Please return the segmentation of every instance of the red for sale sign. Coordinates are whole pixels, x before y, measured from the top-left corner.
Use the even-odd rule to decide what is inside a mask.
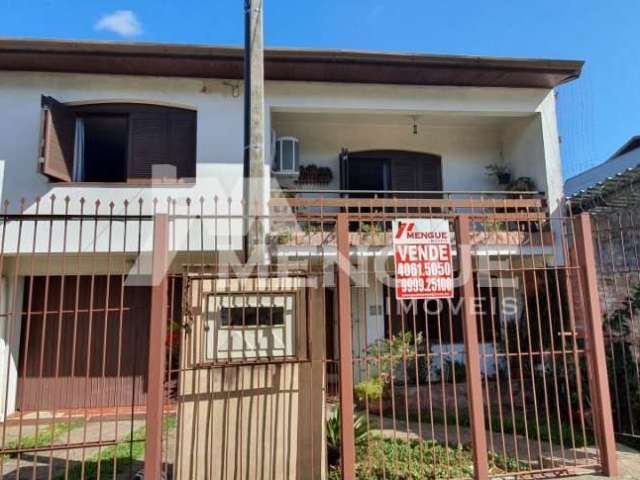
[[[396,298],[401,299],[453,298],[453,278],[451,236],[448,221],[443,219],[401,219],[393,222],[393,239],[396,281]]]

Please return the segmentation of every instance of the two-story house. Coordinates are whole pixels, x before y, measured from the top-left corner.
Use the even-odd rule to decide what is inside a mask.
[[[5,216],[0,307],[3,341],[1,370],[3,419],[24,412],[145,405],[151,289],[125,277],[138,269],[148,274],[153,240],[148,215],[165,212],[176,216],[170,238],[174,272],[210,274],[220,252],[242,249],[243,136],[242,49],[211,46],[20,40],[0,40],[0,191],[7,212],[18,212],[18,217]],[[282,248],[273,257],[311,256],[322,244],[323,225],[331,215],[349,208],[373,215],[419,198],[460,204],[434,203],[432,212],[474,212],[474,201],[499,213],[540,211],[551,217],[559,210],[563,190],[554,88],[579,77],[583,62],[574,61],[271,48],[265,52],[265,179],[265,213],[270,244]],[[292,356],[311,345],[313,328],[303,319],[314,299],[299,300],[296,281],[292,275],[279,286],[252,288],[249,293],[216,279],[199,282],[199,289],[225,288],[226,297],[201,305],[198,295],[179,281],[172,283],[169,315],[181,326],[184,317],[218,312],[195,341],[206,343],[197,353],[210,360]],[[352,286],[353,355],[363,354],[372,343],[401,331],[404,316],[386,307],[394,300],[394,290],[376,284],[366,287]],[[324,357],[336,358],[338,347],[336,294],[328,288],[322,302]],[[282,221],[270,221],[271,205],[284,206],[294,220],[300,211],[310,216],[290,231],[282,231]],[[522,281],[503,286],[495,277],[482,287],[491,299],[508,294],[521,298]],[[502,246],[473,253],[490,257],[524,246],[523,236],[494,237]],[[385,232],[387,220],[371,218],[349,231],[356,245],[358,233]],[[246,327],[248,321],[257,330],[235,350],[233,327]],[[490,307],[485,325],[517,315]],[[530,240],[527,249],[557,260],[560,254]],[[454,350],[462,344],[462,329],[453,325],[447,335]],[[326,383],[337,382],[336,370],[326,366]],[[491,360],[483,368],[494,373],[500,362]],[[412,204],[405,209],[407,216],[424,211]],[[355,366],[355,382],[364,376],[363,366]],[[246,319],[245,309],[265,310]],[[272,330],[256,332],[261,325]]]

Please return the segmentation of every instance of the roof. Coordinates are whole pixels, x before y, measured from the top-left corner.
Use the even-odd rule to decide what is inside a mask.
[[[604,198],[639,180],[640,180],[640,136],[634,136],[629,140],[606,161],[565,181],[565,195],[574,203],[601,203]]]
[[[388,53],[336,50],[288,49],[265,49],[265,78],[272,80],[428,85],[551,88],[580,77],[583,61],[483,57],[473,56]],[[241,79],[243,74],[243,49],[238,47],[145,43],[13,39],[0,39],[0,70],[168,76],[210,78]]]

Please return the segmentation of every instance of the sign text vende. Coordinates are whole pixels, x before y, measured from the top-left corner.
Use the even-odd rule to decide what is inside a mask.
[[[396,277],[396,298],[404,299],[453,298],[453,274],[451,250],[451,241],[448,221],[441,219],[402,219],[393,222],[394,254]]]

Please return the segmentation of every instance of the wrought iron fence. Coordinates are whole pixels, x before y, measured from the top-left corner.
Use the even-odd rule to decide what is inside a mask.
[[[266,478],[476,478],[573,474],[600,469],[615,473],[610,408],[607,402],[604,342],[598,334],[599,308],[596,296],[588,216],[550,218],[540,195],[430,195],[413,194],[391,198],[324,196],[273,199],[264,215],[246,219],[241,203],[219,198],[174,198],[117,204],[48,198],[3,209],[0,215],[1,315],[3,331],[0,467],[1,478],[132,478],[144,471],[145,478],[187,479]],[[395,295],[391,221],[409,218],[447,219],[454,242],[455,294],[453,300],[398,300]],[[246,221],[260,226],[259,255],[247,255],[242,231]]]
[[[594,237],[600,299],[602,304],[607,363],[609,370],[609,375],[615,430],[622,440],[629,440],[636,444],[640,436],[640,372],[639,363],[640,340],[640,326],[638,314],[640,305],[640,258],[637,251],[640,247],[638,206],[636,198],[623,191],[620,195],[620,206],[615,201],[608,204],[601,204],[592,211]]]

